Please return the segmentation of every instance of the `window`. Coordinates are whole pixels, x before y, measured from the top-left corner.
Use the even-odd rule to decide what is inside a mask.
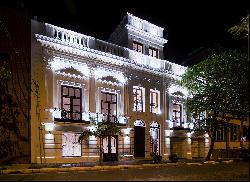
[[[68,133],[63,133],[62,138],[62,156],[65,157],[80,157],[81,155],[81,145],[78,141],[80,134]]]
[[[151,89],[150,90],[150,112],[154,113],[158,113],[156,114],[160,113],[160,107],[159,109],[160,103],[160,91],[155,90]]]
[[[66,113],[62,114],[62,118],[65,119],[82,120],[82,89],[77,87],[68,86],[62,85],[61,88],[61,107],[66,111],[64,112]]]
[[[116,123],[117,121],[117,95],[116,93],[102,92],[101,93],[101,113],[103,114],[104,118],[104,120],[108,122],[112,122]]]
[[[136,86],[134,86],[133,89],[134,102],[134,106],[133,111],[135,111],[144,112],[145,110],[145,106],[144,102],[145,98],[145,88]]]
[[[173,114],[172,118],[173,116],[173,121],[174,127],[180,126],[181,127],[182,127],[181,116],[181,104],[179,104],[173,103]]]
[[[232,124],[230,130],[230,139],[231,141],[235,141],[239,140],[240,136],[239,130],[240,132],[240,126],[235,124]]]
[[[135,51],[143,53],[143,45],[140,43],[133,41],[133,50],[135,50]]]
[[[216,132],[216,140],[219,141],[224,141],[225,138],[224,137],[225,132],[224,134],[225,131],[223,127],[219,128]]]
[[[153,57],[158,58],[158,50],[154,48],[150,47],[149,48],[149,55]]]

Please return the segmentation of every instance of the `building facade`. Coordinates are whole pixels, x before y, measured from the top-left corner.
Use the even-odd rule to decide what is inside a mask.
[[[99,160],[99,149],[100,141],[93,136],[81,144],[77,141],[83,129],[92,129],[92,123],[105,122],[113,122],[120,126],[123,134],[110,136],[103,139],[103,151],[104,161],[117,160],[121,161],[139,158],[151,158],[149,154],[153,152],[167,159],[170,154],[176,153],[181,158],[205,157],[209,148],[209,139],[208,134],[200,136],[193,136],[190,131],[194,125],[189,119],[184,101],[188,94],[185,89],[178,87],[176,82],[184,72],[186,67],[164,60],[163,47],[167,41],[163,36],[164,29],[149,22],[127,13],[112,34],[107,42],[82,34],[46,23],[31,20],[31,107],[30,111],[31,119],[30,129],[31,133],[31,163],[62,163],[93,162]]]

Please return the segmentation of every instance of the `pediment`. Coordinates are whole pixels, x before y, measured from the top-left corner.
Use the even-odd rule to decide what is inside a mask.
[[[186,96],[180,91],[175,91],[177,92],[173,92],[172,95],[174,96],[178,96],[181,97],[179,96],[183,97]]]
[[[112,76],[103,76],[105,77],[101,77],[100,80],[105,81],[111,82],[114,83],[119,83],[120,81],[114,77]]]
[[[72,67],[64,68],[59,70],[60,72],[64,72],[64,73],[73,75],[84,76],[81,72],[71,66]]]

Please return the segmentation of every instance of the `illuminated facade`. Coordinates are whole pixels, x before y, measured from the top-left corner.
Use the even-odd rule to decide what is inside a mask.
[[[90,162],[99,160],[99,140],[92,136],[87,142],[78,143],[79,133],[85,128],[89,128],[92,122],[114,122],[122,128],[122,135],[109,136],[103,140],[104,160],[131,160],[135,158],[150,158],[150,152],[162,155],[165,160],[172,153],[177,153],[180,158],[193,158],[196,153],[191,146],[199,146],[199,157],[204,157],[208,151],[209,141],[207,135],[192,143],[192,138],[189,128],[192,128],[192,123],[189,123],[185,105],[182,101],[187,97],[187,93],[183,88],[179,88],[175,83],[185,71],[186,67],[164,60],[163,53],[163,47],[167,40],[163,38],[163,29],[128,13],[111,35],[107,42],[46,23],[42,23],[32,20],[31,61],[32,90],[37,90],[31,93],[31,163],[45,163],[56,162],[61,163]]]

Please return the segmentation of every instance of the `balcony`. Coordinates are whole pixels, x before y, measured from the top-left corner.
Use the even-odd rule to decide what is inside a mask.
[[[59,122],[79,123],[86,124],[102,122],[109,122],[114,123],[121,126],[124,126],[128,124],[128,120],[126,116],[122,115],[119,115],[118,117],[114,115],[110,115],[103,113],[99,113],[83,112],[81,116],[81,117],[70,118],[69,115],[70,114],[66,111],[61,109],[55,108],[56,109],[51,109],[53,118],[54,118],[54,121]]]
[[[64,110],[65,109],[60,109],[56,108],[52,111],[52,115],[54,119],[54,121],[58,122],[62,122],[77,123],[90,124],[90,121],[89,120],[85,120],[84,116],[83,118],[82,116],[83,116],[80,112],[76,112],[73,114],[69,112]]]
[[[125,116],[121,116],[123,115],[116,117],[118,116],[104,113],[103,115],[102,113],[103,119],[102,117],[102,122],[110,123],[114,123],[121,126],[126,126],[128,124],[128,120]]]

